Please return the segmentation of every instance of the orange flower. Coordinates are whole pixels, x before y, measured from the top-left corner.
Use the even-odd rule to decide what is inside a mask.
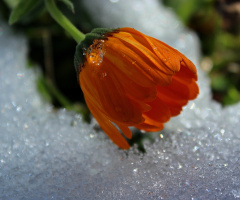
[[[100,126],[115,144],[124,149],[128,149],[129,145],[115,125],[117,125],[126,138],[130,139],[133,135],[128,127],[133,126],[141,130],[149,132],[158,131],[163,129],[163,124],[168,121],[171,117],[178,115],[189,100],[195,99],[199,91],[198,87],[196,83],[197,79],[196,69],[193,63],[182,54],[173,48],[162,42],[154,38],[145,35],[132,28],[120,28],[114,30],[98,29],[89,34],[83,43],[78,46],[75,63],[79,74],[80,85],[84,94],[86,102],[92,114],[98,122]],[[80,54],[83,50],[83,55]]]

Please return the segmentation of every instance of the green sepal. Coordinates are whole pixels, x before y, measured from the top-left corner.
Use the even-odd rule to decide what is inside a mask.
[[[82,67],[84,63],[84,56],[85,58],[84,52],[87,52],[89,47],[92,45],[94,40],[97,39],[104,39],[106,38],[108,34],[110,34],[116,30],[117,29],[115,29],[97,28],[95,29],[93,29],[90,33],[86,34],[85,39],[76,46],[75,56],[74,57],[74,63],[77,74],[77,78],[78,77]]]
[[[96,28],[92,30],[91,33],[93,33],[103,36],[105,36],[118,30],[119,29],[115,29],[103,28]]]
[[[20,0],[16,7],[12,10],[9,20],[9,24],[11,24],[11,25],[15,23],[21,19],[21,18],[27,14],[34,8],[35,8],[36,5],[40,3],[38,2],[44,1],[42,0]]]

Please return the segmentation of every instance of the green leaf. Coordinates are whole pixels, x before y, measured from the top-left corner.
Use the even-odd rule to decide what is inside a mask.
[[[236,87],[235,86],[231,86],[228,91],[223,100],[224,105],[229,105],[234,104],[240,101],[240,94]]]
[[[37,4],[41,1],[43,0],[20,0],[16,7],[15,7],[11,13],[9,21],[9,25],[10,23],[11,25],[15,23],[20,20],[23,16],[29,13],[36,5]]]
[[[224,75],[218,74],[216,75],[211,77],[212,79],[211,85],[214,90],[219,91],[226,91],[229,86],[230,85],[228,80]]]
[[[74,12],[74,6],[72,2],[69,0],[61,0],[74,14],[75,10]]]
[[[14,0],[4,0],[4,1],[7,5],[8,7],[12,9],[16,7],[18,3],[18,1]]]
[[[190,18],[194,12],[195,12],[199,5],[199,0],[164,0],[165,5],[169,6],[174,9],[176,13],[183,22],[186,23],[190,20]]]

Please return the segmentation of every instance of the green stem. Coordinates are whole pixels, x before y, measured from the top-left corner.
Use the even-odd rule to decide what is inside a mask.
[[[60,11],[57,7],[54,1],[55,0],[45,0],[45,3],[46,7],[53,18],[74,38],[77,43],[80,43],[85,37],[85,35],[81,32],[65,17]]]

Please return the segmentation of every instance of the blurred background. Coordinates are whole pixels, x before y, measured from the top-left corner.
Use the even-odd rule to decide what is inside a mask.
[[[240,0],[163,0],[162,2],[168,7],[172,9],[183,23],[192,30],[196,32],[200,39],[201,45],[202,57],[200,66],[209,76],[211,80],[211,87],[213,95],[213,99],[219,102],[224,106],[236,103],[240,100]],[[57,108],[62,107],[82,113],[87,122],[89,119],[89,111],[85,105],[83,95],[79,86],[73,62],[73,58],[75,51],[76,43],[50,16],[45,10],[43,2],[39,1],[31,11],[17,23],[13,27],[15,31],[24,32],[28,38],[29,46],[29,67],[39,67],[42,74],[39,78],[36,84],[44,99],[49,102]],[[67,8],[65,4],[59,1],[58,6],[61,10],[82,32],[86,33],[90,32],[92,28],[99,25],[92,23],[91,16],[82,7],[81,0],[73,0],[74,8],[79,12],[73,13]],[[11,11],[17,4],[19,0],[4,0],[0,2],[0,13],[7,22]]]

